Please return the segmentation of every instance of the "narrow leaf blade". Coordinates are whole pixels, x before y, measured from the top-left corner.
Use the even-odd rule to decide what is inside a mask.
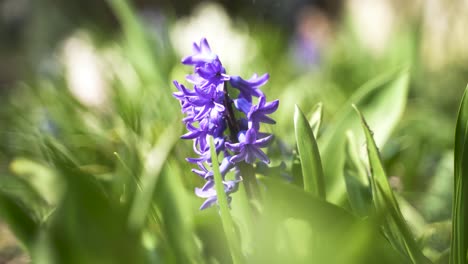
[[[358,216],[365,217],[369,215],[372,203],[372,195],[371,188],[365,166],[361,160],[357,151],[357,145],[352,131],[348,131],[347,136],[347,142],[345,151],[346,153],[346,157],[344,167],[344,175],[348,197],[352,209]]]
[[[346,142],[345,132],[351,129],[357,136],[360,130],[359,121],[352,111],[351,105],[356,104],[366,116],[369,123],[375,128],[376,134],[376,141],[380,144],[385,143],[393,129],[399,120],[406,104],[409,79],[409,72],[407,68],[402,69],[404,70],[393,71],[383,75],[379,76],[365,84],[355,92],[336,118],[336,122],[331,126],[327,130],[320,139],[320,148],[323,160],[324,173],[327,179],[326,183],[328,200],[338,204],[342,203],[346,194],[346,188],[343,178],[343,167],[345,155],[344,151],[344,146]],[[364,138],[360,135],[356,142],[361,142]]]
[[[314,194],[321,198],[325,199],[326,195],[325,190],[325,184],[321,160],[317,144],[312,129],[303,113],[296,104],[294,119],[296,140],[299,154],[301,161],[302,172],[305,190]]]
[[[452,235],[450,259],[450,264],[464,264],[468,262],[467,258],[468,250],[468,218],[467,220],[468,212],[468,129],[468,85],[464,93],[458,115],[455,136],[454,165],[454,199],[452,211]]]
[[[312,128],[313,134],[317,137],[318,137],[320,128],[321,126],[323,115],[323,105],[320,101],[314,108],[312,112],[311,116],[309,120],[310,127]]]
[[[39,224],[35,221],[31,215],[24,207],[20,206],[18,202],[10,196],[0,191],[0,216],[9,226],[14,233],[28,248],[32,247],[36,237],[39,230]]]
[[[221,219],[224,231],[226,235],[229,246],[231,253],[232,259],[234,264],[238,263],[242,263],[242,255],[240,249],[239,243],[236,235],[234,223],[231,216],[227,199],[224,189],[223,179],[220,172],[218,160],[214,142],[213,137],[210,137],[209,140],[210,147],[210,151],[212,162],[216,193],[219,207],[220,211]]]
[[[356,109],[357,112],[360,117],[366,140],[369,163],[371,170],[371,178],[372,190],[374,201],[374,205],[377,211],[377,215],[381,215],[385,216],[383,225],[384,231],[392,244],[395,247],[410,257],[413,263],[430,263],[430,261],[424,256],[416,243],[412,234],[401,212],[394,194],[387,178],[373,134],[362,114]]]

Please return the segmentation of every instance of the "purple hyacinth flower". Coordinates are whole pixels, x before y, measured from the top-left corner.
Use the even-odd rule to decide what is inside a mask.
[[[241,131],[238,136],[239,143],[232,143],[226,142],[226,147],[237,154],[230,158],[230,162],[235,163],[239,162],[243,160],[248,163],[253,164],[257,158],[263,162],[269,164],[270,161],[266,154],[260,149],[265,147],[269,144],[273,137],[272,135],[257,139],[257,133],[254,129],[250,129],[246,131]]]
[[[264,96],[260,96],[258,105],[254,105],[247,114],[248,122],[249,120],[249,127],[254,129],[254,130],[258,131],[260,126],[260,122],[265,123],[271,124],[275,124],[277,122],[271,118],[266,115],[270,114],[276,111],[279,105],[279,100],[275,100],[271,102],[266,103],[266,99]]]
[[[186,57],[182,61],[182,63],[188,65],[193,65],[195,68],[195,74],[187,76],[187,80],[192,83],[202,88],[211,85],[219,86],[226,81],[230,80],[230,76],[226,74],[225,68],[223,66],[217,55],[212,52],[207,40],[203,38],[198,46],[195,42],[193,45],[193,50],[194,54]]]
[[[199,163],[197,164],[199,168],[200,169],[192,169],[192,173],[193,172],[199,176],[206,180],[212,180],[213,178],[213,172],[212,170],[208,170],[203,163]],[[220,170],[220,174],[224,177],[233,167],[234,169],[234,164],[229,161],[229,157],[225,157],[219,166]]]
[[[246,99],[248,102],[252,102],[252,96],[259,97],[263,95],[263,93],[259,88],[259,87],[264,85],[268,80],[269,78],[269,74],[265,74],[257,78],[257,74],[254,74],[249,80],[245,80],[243,79],[239,76],[231,76],[230,81],[231,86],[238,89],[240,93],[239,97]]]
[[[207,142],[207,138],[199,138],[201,137],[194,139],[193,149],[195,153],[200,156],[197,158],[186,158],[187,161],[191,163],[195,163],[195,164],[203,162],[211,162],[211,155],[209,145]],[[216,137],[218,138],[214,138],[215,148],[216,153],[218,154],[225,149],[225,139],[222,137]]]
[[[266,102],[266,99],[264,95],[260,96],[258,105],[253,105],[245,99],[241,98],[234,100],[234,103],[237,109],[246,114],[248,120],[249,128],[253,128],[258,132],[261,123],[276,124],[275,120],[274,120],[266,115],[270,114],[276,111],[279,105],[279,100],[275,100],[271,102]]]
[[[200,197],[202,198],[206,198],[205,202],[200,206],[200,210],[206,209],[207,208],[213,205],[217,202],[217,193],[216,193],[214,181],[209,181],[201,188],[195,188],[195,194]],[[228,195],[233,192],[237,189],[237,185],[240,180],[232,180],[230,181],[223,181],[224,189],[224,190],[227,196]],[[228,202],[232,199],[228,196]]]
[[[246,115],[249,113],[252,106],[252,103],[248,101],[247,100],[247,99],[241,97],[241,98],[236,99],[234,100],[234,104],[237,109],[242,112]]]
[[[197,43],[193,43],[193,50],[194,54],[186,57],[182,59],[182,63],[186,65],[200,66],[201,65],[205,63],[209,63],[212,62],[218,58],[216,54],[212,52],[210,47],[205,37],[200,40],[200,44],[197,45]]]
[[[218,91],[214,87],[211,89],[207,89],[203,90],[196,86],[194,88],[196,92],[197,96],[189,97],[187,99],[189,103],[196,107],[197,114],[194,118],[194,121],[198,121],[208,116],[211,119],[217,120],[221,117],[225,109],[224,105],[222,103],[222,93]]]
[[[195,193],[199,196],[206,199],[200,209],[208,208],[217,202],[217,195],[214,184],[210,146],[208,142],[209,137],[214,137],[215,151],[218,156],[222,151],[224,158],[220,165],[220,172],[223,179],[224,190],[229,202],[231,199],[230,194],[236,190],[237,183],[241,180],[225,181],[225,175],[232,169],[236,169],[236,179],[241,179],[239,175],[240,171],[236,163],[243,161],[253,164],[257,158],[262,162],[269,163],[269,159],[260,148],[266,147],[274,136],[259,131],[260,123],[276,123],[267,115],[274,112],[278,107],[278,100],[268,103],[263,93],[259,88],[268,81],[270,75],[266,74],[259,77],[255,74],[249,79],[245,80],[238,76],[232,76],[228,75],[219,58],[211,49],[205,37],[199,43],[193,43],[193,54],[184,58],[181,63],[194,66],[194,73],[186,76],[186,80],[192,85],[193,89],[188,89],[183,85],[174,81],[177,91],[173,95],[180,102],[184,116],[183,121],[188,131],[181,138],[193,140],[193,150],[198,157],[185,159],[197,165],[199,169],[191,169],[194,173],[207,181],[203,188],[195,188]],[[240,91],[237,98],[230,98],[229,85]],[[235,106],[245,116],[238,118],[230,108],[233,101]],[[254,106],[252,100],[254,96],[259,98],[258,104]],[[232,137],[237,134],[237,139]]]
[[[203,65],[199,66],[195,68],[195,72],[204,79],[206,80],[199,85],[203,87],[208,85],[213,84],[217,86],[221,84],[230,79],[229,75],[225,74],[225,70],[218,58],[211,63],[206,63]]]

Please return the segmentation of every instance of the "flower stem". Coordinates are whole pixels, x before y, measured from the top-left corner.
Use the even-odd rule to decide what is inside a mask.
[[[255,199],[259,199],[260,198],[259,194],[259,190],[254,170],[253,166],[244,162],[241,162],[237,165],[240,170],[248,197],[251,201]],[[225,116],[230,132],[230,136],[231,142],[238,142],[237,135],[239,131],[239,126],[237,123],[232,106],[232,103],[227,90],[227,82],[225,82],[223,87],[224,97],[224,104],[226,108]]]
[[[224,186],[222,177],[220,171],[213,137],[210,137],[209,140],[211,157],[212,161],[212,165],[214,176],[215,186],[221,218],[222,223],[225,234],[226,235],[232,258],[234,264],[243,263],[242,256],[239,243],[236,235],[234,223],[231,217],[230,213],[226,194],[224,190]]]
[[[248,198],[252,201],[258,199],[260,199],[260,192],[255,173],[254,169],[252,165],[245,162],[240,162],[238,165],[239,169],[240,169],[244,184]]]
[[[230,138],[232,142],[237,142],[237,134],[239,131],[239,127],[235,118],[234,112],[232,107],[232,103],[228,93],[227,90],[227,83],[225,82],[223,87],[224,97],[224,105],[226,108],[225,116],[230,132]]]

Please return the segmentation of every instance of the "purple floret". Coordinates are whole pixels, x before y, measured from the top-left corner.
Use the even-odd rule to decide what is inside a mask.
[[[243,79],[239,76],[231,76],[230,81],[231,86],[238,89],[240,92],[239,98],[243,98],[249,102],[252,102],[252,96],[257,97],[264,96],[263,92],[259,89],[259,87],[264,85],[268,80],[269,78],[269,74],[265,74],[258,78],[256,73],[250,79],[246,80]]]
[[[267,164],[271,161],[269,159],[267,156],[260,148],[263,148],[267,146],[273,138],[273,134],[262,138],[257,138],[257,133],[254,129],[250,129],[246,131],[241,131],[238,136],[239,143],[232,143],[226,142],[226,147],[237,154],[231,157],[230,162],[235,163],[245,160],[245,162],[252,164],[256,161],[257,158]]]

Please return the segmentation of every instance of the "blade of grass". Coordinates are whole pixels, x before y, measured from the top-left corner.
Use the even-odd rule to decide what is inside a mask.
[[[234,223],[232,219],[229,211],[229,207],[226,195],[224,190],[224,186],[222,177],[220,173],[219,165],[215,148],[213,137],[210,137],[209,141],[214,177],[216,194],[220,211],[223,228],[226,235],[230,250],[232,258],[234,264],[239,263],[243,263],[242,258],[240,247],[236,234],[235,229]]]
[[[136,193],[129,216],[129,227],[135,230],[140,230],[143,226],[147,218],[146,217],[151,207],[151,202],[156,185],[158,181],[161,170],[171,150],[178,138],[178,133],[176,128],[178,124],[173,124],[167,128],[159,137],[157,144],[155,146],[146,156],[144,164],[144,170],[140,179],[141,191]]]
[[[463,264],[468,263],[468,241],[468,200],[468,120],[468,85],[464,93],[460,107],[457,120],[455,135],[454,160],[454,193],[452,213],[452,234],[450,260],[450,264]]]
[[[306,118],[300,108],[296,104],[294,117],[295,131],[297,146],[301,163],[304,186],[304,190],[314,194],[323,199],[326,197],[325,184],[321,160],[316,140],[315,139],[314,134]]]
[[[430,261],[424,256],[416,243],[412,234],[401,212],[383,167],[378,148],[374,140],[373,134],[360,111],[354,106],[356,111],[360,117],[366,140],[369,163],[371,170],[371,181],[373,197],[377,215],[384,215],[385,219],[383,229],[393,246],[405,254],[409,256],[413,263],[430,263]]]
[[[128,47],[128,51],[130,52],[130,59],[133,59],[138,71],[144,79],[156,83],[160,82],[158,71],[158,67],[154,59],[154,54],[149,40],[144,28],[136,15],[130,2],[126,0],[107,0],[107,2],[121,23]]]
[[[186,167],[181,168],[177,162],[178,157],[170,157],[166,162],[160,174],[154,194],[153,201],[153,208],[155,213],[152,214],[154,219],[153,223],[146,226],[157,226],[160,230],[165,239],[164,246],[168,248],[170,253],[174,259],[173,263],[200,263],[202,258],[200,254],[199,245],[197,245],[195,237],[193,236],[194,230],[193,222],[195,213],[200,211],[194,211],[195,208],[191,202],[192,194],[189,195],[183,183],[183,176],[186,176]]]

